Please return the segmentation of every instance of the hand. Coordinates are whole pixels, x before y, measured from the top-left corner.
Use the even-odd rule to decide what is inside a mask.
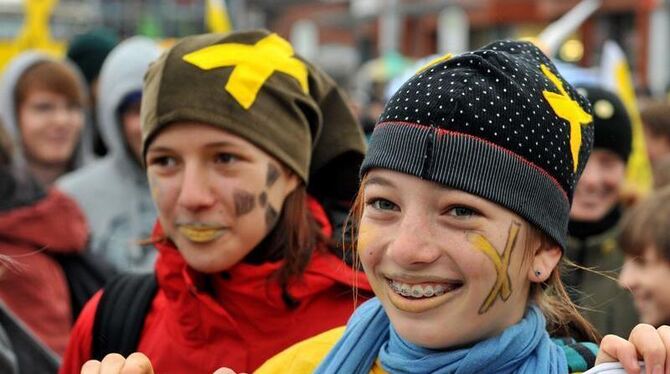
[[[603,338],[601,342],[599,352],[596,358],[596,365],[605,362],[620,362],[628,374],[632,373],[636,374],[640,373],[640,367],[637,359],[642,358],[645,364],[646,374],[661,374],[670,372],[670,327],[665,325],[662,326],[657,329],[650,325],[646,324],[638,324],[631,332],[628,341],[616,335],[608,335]]]
[[[102,361],[92,360],[88,361],[82,366],[80,374],[154,374],[150,360],[143,353],[135,352],[125,358],[121,355],[117,353],[107,354]]]

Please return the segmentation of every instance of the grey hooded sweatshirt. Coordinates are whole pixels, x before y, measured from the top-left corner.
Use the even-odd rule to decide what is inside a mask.
[[[22,148],[21,132],[19,127],[16,109],[15,91],[17,84],[22,75],[31,67],[42,62],[51,61],[64,62],[73,69],[79,81],[79,86],[84,97],[89,97],[83,77],[77,67],[68,60],[59,60],[42,52],[36,51],[26,51],[13,58],[5,68],[0,83],[0,119],[11,138],[15,149],[13,157],[13,163],[19,175],[29,178],[24,174],[28,173],[26,157]],[[80,141],[71,160],[72,170],[76,169],[93,160],[91,124],[86,122],[81,133]],[[89,111],[84,109],[85,118],[89,118]]]
[[[119,114],[119,107],[129,95],[141,91],[145,72],[151,62],[160,56],[160,47],[150,39],[138,36],[127,39],[112,50],[103,64],[99,78],[98,89],[98,100],[96,112],[102,136],[109,150],[108,155],[98,161],[64,177],[57,181],[58,186],[77,201],[85,213],[92,233],[91,250],[118,270],[125,271],[140,271],[153,269],[156,253],[152,246],[141,246],[138,241],[149,238],[156,219],[156,215],[146,175],[141,165],[134,157],[125,139]]]

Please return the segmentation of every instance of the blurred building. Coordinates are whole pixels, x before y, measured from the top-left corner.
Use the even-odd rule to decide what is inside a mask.
[[[577,4],[580,0],[225,0],[234,29],[265,27],[291,40],[299,52],[322,66],[341,81],[359,79],[355,74],[363,63],[374,61],[367,69],[378,75],[391,75],[406,66],[408,61],[436,53],[459,52],[479,47],[495,39],[535,36],[548,25]],[[204,21],[205,0],[0,0],[0,47],[17,36],[25,20],[24,1],[57,3],[48,22],[51,39],[65,42],[75,34],[97,26],[105,26],[117,31],[122,38],[141,33],[161,40],[206,32]],[[670,81],[670,0],[601,0],[601,8],[572,35],[557,57],[586,66],[597,63],[605,40],[612,39],[622,46],[632,66],[636,82],[640,88],[659,94],[664,93]]]
[[[576,5],[580,0],[323,0],[319,1],[283,0],[250,0],[245,2],[244,9],[237,13],[239,25],[245,25],[245,14],[263,13],[265,26],[286,37],[323,63],[335,70],[342,69],[355,61],[361,62],[396,52],[402,56],[413,58],[449,51],[458,52],[479,47],[493,40],[536,36],[548,25]],[[575,32],[557,57],[586,66],[596,64],[599,60],[603,43],[609,39],[616,41],[624,50],[632,67],[637,85],[643,90],[664,91],[670,79],[667,72],[670,68],[670,21],[669,0],[602,0],[600,9]]]

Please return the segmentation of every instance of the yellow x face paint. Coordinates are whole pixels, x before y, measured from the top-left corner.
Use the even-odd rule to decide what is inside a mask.
[[[496,273],[496,281],[491,290],[479,309],[479,314],[486,313],[493,304],[499,294],[502,301],[508,300],[512,293],[512,289],[511,280],[509,274],[509,269],[511,254],[515,246],[521,224],[514,222],[510,227],[506,244],[501,256],[498,251],[487,238],[480,234],[473,234],[468,236],[468,240],[479,250],[483,252],[493,263]]]

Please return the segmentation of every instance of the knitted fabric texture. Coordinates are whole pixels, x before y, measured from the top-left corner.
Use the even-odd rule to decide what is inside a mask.
[[[374,168],[385,168],[409,174],[477,195],[508,208],[545,233],[565,249],[567,238],[567,226],[573,190],[588,158],[593,140],[593,128],[589,103],[560,76],[553,64],[537,47],[528,42],[503,41],[451,58],[445,57],[420,71],[406,82],[387,103],[370,140],[368,153],[361,168],[361,175]]]
[[[600,87],[585,85],[576,85],[577,91],[587,99],[592,107],[593,111],[593,118],[594,134],[593,149],[601,149],[608,150],[614,153],[625,162],[627,162],[632,149],[632,123],[627,111],[623,103],[616,94]]]
[[[262,30],[222,34],[206,34],[185,38],[174,46],[151,66],[145,78],[141,112],[143,155],[157,133],[171,123],[184,121],[204,123],[219,127],[251,142],[284,163],[305,182],[321,168],[333,169],[333,163],[349,152],[357,157],[346,157],[346,162],[337,166],[355,170],[353,176],[362,159],[365,145],[362,133],[343,95],[327,75],[295,54],[290,44],[275,34]]]
[[[89,84],[98,77],[101,68],[107,56],[111,51],[119,42],[118,38],[113,31],[104,28],[100,28],[75,36],[70,43],[67,52],[67,57],[79,67],[86,80]]]

